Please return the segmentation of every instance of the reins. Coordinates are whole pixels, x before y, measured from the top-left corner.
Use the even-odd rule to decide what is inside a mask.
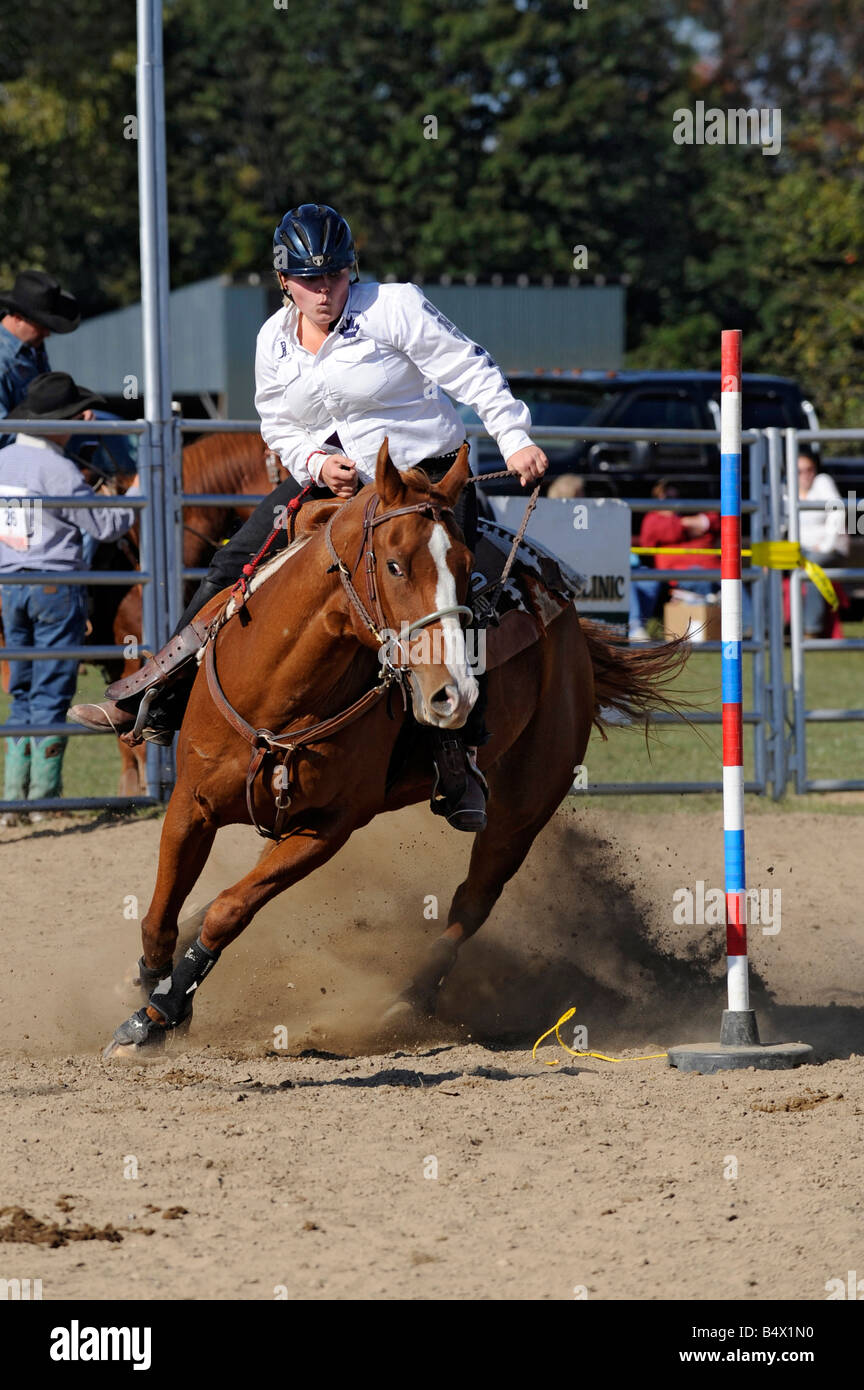
[[[337,551],[331,534],[337,511],[329,517],[323,536],[333,561],[326,573],[338,573],[351,606],[382,648],[380,682],[339,714],[309,726],[283,729],[277,733],[265,728],[255,728],[234,709],[222,689],[216,668],[215,631],[207,644],[204,659],[206,677],[211,698],[230,726],[251,746],[252,751],[246,777],[246,802],[251,822],[260,836],[278,841],[292,800],[290,789],[296,753],[311,744],[329,739],[358,719],[382,699],[394,683],[399,685],[404,708],[408,708],[405,687],[409,667],[395,664],[383,650],[387,640],[387,624],[378,593],[375,552],[372,544],[374,528],[384,522],[410,513],[423,514],[438,522],[453,509],[432,498],[375,515],[381,499],[373,492],[364,509],[362,538],[353,572]],[[273,779],[276,813],[272,830],[260,824],[254,806],[254,783],[266,757],[282,755],[280,767]],[[250,578],[280,528],[276,528],[250,563],[232,593],[237,607],[242,611]],[[409,625],[408,636],[445,616],[462,615],[473,616],[473,610],[465,605],[452,605],[433,611]],[[365,554],[366,599],[375,616],[367,609],[351,580]],[[295,512],[308,488],[293,500]]]

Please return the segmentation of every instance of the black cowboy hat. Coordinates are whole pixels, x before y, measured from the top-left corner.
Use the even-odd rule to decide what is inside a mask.
[[[105,399],[87,388],[77,385],[71,376],[62,372],[48,372],[38,376],[31,381],[23,399],[8,415],[7,419],[37,419],[60,420],[72,418],[90,407],[106,405]]]
[[[62,290],[58,281],[43,271],[28,270],[18,273],[13,290],[0,293],[0,306],[54,333],[63,334],[74,331],[80,325],[81,317],[78,302],[72,294]]]

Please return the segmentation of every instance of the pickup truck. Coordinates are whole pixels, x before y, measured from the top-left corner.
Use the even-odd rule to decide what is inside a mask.
[[[651,432],[660,429],[719,430],[720,372],[555,370],[509,373],[508,380],[514,395],[528,404],[535,426],[634,428],[645,429],[645,439],[631,442],[542,441],[550,463],[547,480],[568,472],[584,476],[586,495],[648,496],[659,477],[673,476],[682,496],[720,497],[720,450],[714,445],[652,442]],[[743,428],[790,427],[818,429],[815,408],[804,398],[797,382],[781,377],[745,373],[743,380]],[[475,447],[474,469],[480,474],[502,468],[499,450],[485,437]],[[487,491],[509,493],[520,489],[504,478],[487,485]],[[458,407],[466,423],[479,423],[470,408]]]

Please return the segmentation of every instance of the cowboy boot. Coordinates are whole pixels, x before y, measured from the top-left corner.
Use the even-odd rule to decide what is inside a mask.
[[[28,800],[59,798],[62,794],[62,766],[67,740],[50,736],[45,738],[32,740],[31,768]],[[29,813],[31,821],[41,821],[52,812],[34,810]]]
[[[436,730],[432,731],[436,778],[430,807],[434,814],[443,815],[454,828],[470,832],[483,831],[487,822],[485,804],[488,797],[488,786],[476,763],[476,746],[465,743],[461,730]]]
[[[69,711],[67,719],[85,727],[101,731],[112,730],[131,744],[148,741],[169,747],[182,719],[192,680],[178,682],[178,675],[194,658],[206,639],[208,623],[194,621],[188,624],[138,670],[107,687],[106,699],[98,703],[75,704]],[[178,683],[178,691],[166,689]]]
[[[16,738],[8,737],[5,742],[4,785],[4,799],[23,801],[27,799],[31,765],[30,739],[26,738]],[[22,813],[10,810],[0,815],[0,827],[14,827],[27,819],[26,812]]]

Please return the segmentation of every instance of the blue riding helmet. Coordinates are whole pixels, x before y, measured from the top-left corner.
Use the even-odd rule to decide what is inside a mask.
[[[274,269],[284,274],[297,277],[314,277],[337,271],[347,266],[356,267],[356,254],[351,230],[346,220],[329,205],[305,203],[290,211],[285,215],[274,233]]]

